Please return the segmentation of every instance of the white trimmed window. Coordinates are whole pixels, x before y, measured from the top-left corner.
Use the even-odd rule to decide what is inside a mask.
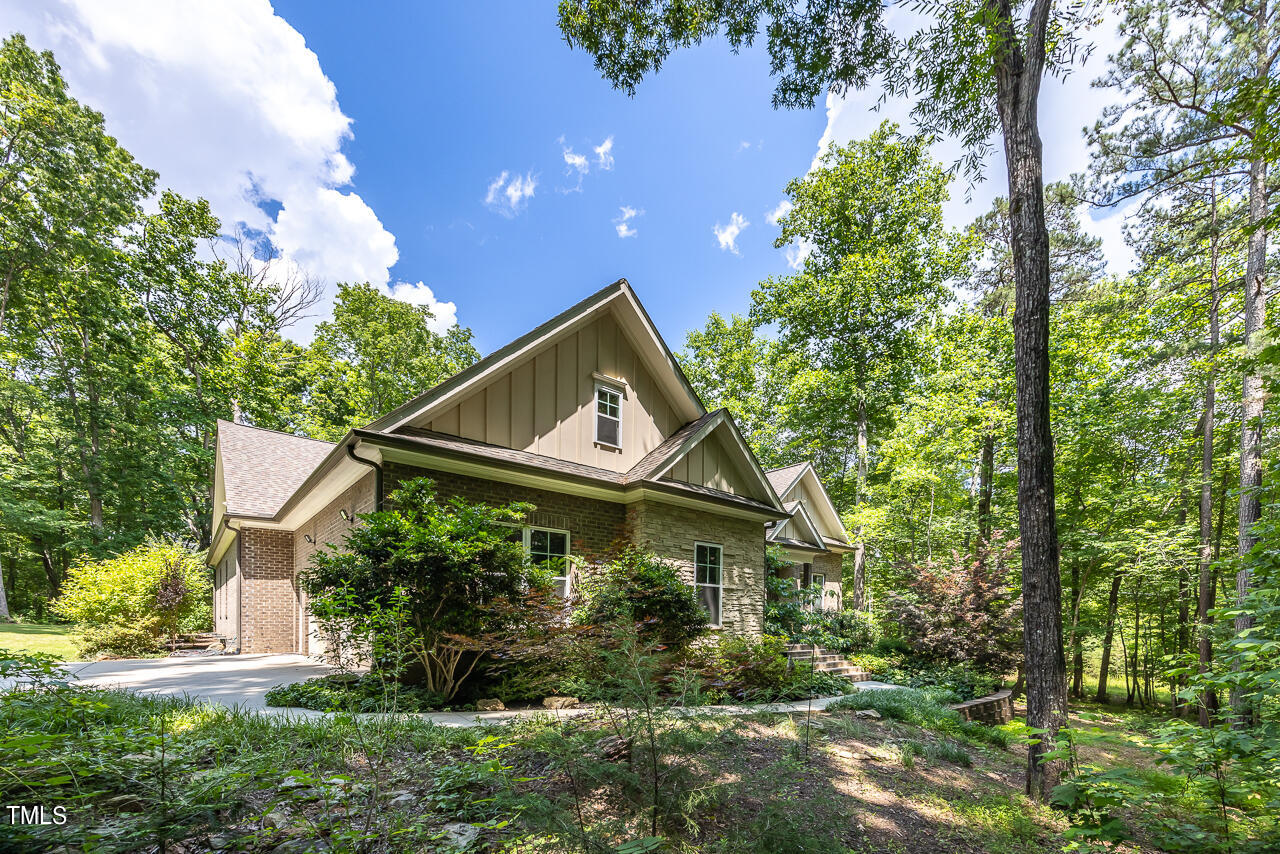
[[[710,626],[720,627],[722,619],[722,549],[719,545],[703,543],[695,543],[695,589],[702,607],[708,612]]]
[[[814,573],[811,577],[811,586],[816,592],[814,602],[814,608],[821,611],[826,609],[825,594],[825,574],[819,573]]]
[[[621,448],[621,408],[622,394],[621,390],[597,382],[596,392],[595,442],[617,448]]]
[[[567,598],[571,591],[572,582],[569,557],[570,539],[570,532],[566,530],[543,528],[530,526],[513,527],[511,541],[521,543],[532,564],[546,568],[552,572],[552,581],[559,595]]]

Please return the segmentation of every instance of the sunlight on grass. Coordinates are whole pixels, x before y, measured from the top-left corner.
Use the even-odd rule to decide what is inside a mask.
[[[6,623],[0,623],[0,650],[10,650],[15,652],[42,653],[53,655],[65,661],[77,660],[75,641],[79,638],[73,627],[64,625],[41,625]]]

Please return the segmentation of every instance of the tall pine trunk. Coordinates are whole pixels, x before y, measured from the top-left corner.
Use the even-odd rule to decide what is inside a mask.
[[[1202,674],[1208,671],[1212,658],[1212,641],[1210,635],[1212,620],[1210,613],[1215,604],[1215,588],[1212,570],[1214,558],[1213,493],[1214,433],[1216,421],[1216,358],[1219,345],[1219,293],[1218,289],[1219,263],[1218,205],[1215,179],[1211,186],[1211,216],[1209,338],[1210,360],[1206,381],[1203,421],[1204,428],[1201,459],[1199,507],[1199,570],[1196,618],[1198,641],[1198,671]],[[1219,709],[1217,693],[1210,690],[1202,693],[1198,705],[1198,719],[1201,726],[1208,727]]]
[[[1027,795],[1043,801],[1061,780],[1063,761],[1045,759],[1067,719],[1066,667],[1063,646],[1060,579],[1054,489],[1054,452],[1050,419],[1049,325],[1050,291],[1049,241],[1044,212],[1042,148],[1036,116],[1040,75],[1010,56],[1008,72],[998,75],[1009,187],[1009,207],[1017,294],[1014,321],[1018,440],[1018,497],[1023,586],[1024,650],[1028,725],[1045,733],[1028,750]]]
[[[1245,284],[1245,349],[1248,357],[1256,359],[1262,347],[1266,313],[1266,272],[1267,232],[1263,225],[1269,209],[1267,195],[1267,159],[1255,155],[1249,167],[1249,224],[1255,229],[1248,237]],[[1252,529],[1259,518],[1261,508],[1259,490],[1262,483],[1262,423],[1264,408],[1263,378],[1256,365],[1250,364],[1243,381],[1243,404],[1240,457],[1239,555],[1245,559],[1257,541]],[[1256,79],[1259,84],[1268,82],[1270,63],[1270,44],[1267,36],[1268,0],[1258,0],[1255,17],[1258,24],[1256,47]],[[1251,584],[1251,569],[1246,559],[1236,575],[1237,603],[1248,595]],[[1244,698],[1233,691],[1232,704],[1238,718],[1243,722],[1251,714]],[[1235,618],[1236,632],[1248,631],[1253,625],[1252,616],[1243,613]],[[1253,144],[1260,147],[1262,142],[1254,135]]]

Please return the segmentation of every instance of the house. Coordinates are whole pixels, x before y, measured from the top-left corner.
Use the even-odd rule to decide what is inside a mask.
[[[838,513],[811,462],[806,462],[767,471],[766,476],[788,514],[787,518],[766,524],[766,543],[779,547],[791,564],[789,569],[779,571],[779,576],[794,579],[798,588],[820,588],[823,592],[814,598],[814,607],[823,610],[839,610],[842,605],[842,556],[854,550]]]
[[[317,550],[339,542],[360,514],[376,510],[401,481],[424,475],[433,479],[440,495],[496,503],[520,500],[535,505],[520,534],[532,558],[551,561],[573,555],[588,564],[630,543],[652,551],[680,567],[702,602],[713,629],[759,635],[764,620],[766,526],[802,565],[819,566],[808,575],[838,588],[837,554],[844,539],[819,483],[805,470],[794,477],[764,472],[726,410],[707,411],[625,279],[607,287],[459,373],[334,444],[227,422],[219,422],[213,496],[213,537],[208,560],[215,570],[215,631],[241,652],[324,652],[296,577]],[[559,584],[571,591],[574,571],[567,569]]]

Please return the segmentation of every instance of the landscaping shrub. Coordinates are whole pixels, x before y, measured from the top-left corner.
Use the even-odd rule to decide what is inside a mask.
[[[642,634],[672,648],[683,647],[707,631],[708,619],[692,586],[682,578],[678,569],[649,552],[629,547],[615,559],[600,566],[597,571],[586,575],[579,584],[580,604],[574,614],[578,623],[615,624],[621,621],[639,624]]]
[[[692,651],[687,665],[697,673],[706,692],[718,701],[725,700],[744,702],[772,700],[784,692],[791,677],[790,668],[785,654],[786,639],[766,635],[759,638],[720,636]]]
[[[879,633],[871,614],[846,610],[815,610],[817,590],[797,588],[793,579],[778,577],[773,574],[777,566],[790,566],[775,554],[766,559],[771,571],[766,579],[765,633],[782,637],[793,643],[811,643],[845,654],[868,649],[877,639]]]
[[[90,658],[105,655],[135,658],[159,655],[165,651],[159,639],[161,634],[158,628],[159,621],[155,618],[147,618],[133,625],[111,625],[85,628],[77,645],[81,657]]]
[[[276,707],[295,707],[321,711],[384,712],[419,712],[434,711],[444,708],[449,699],[442,694],[419,686],[401,685],[373,674],[357,677],[353,674],[332,674],[270,689],[266,695],[266,705]]]
[[[497,507],[458,500],[438,501],[432,482],[425,477],[408,481],[389,496],[388,509],[361,517],[364,523],[347,532],[343,545],[318,551],[298,581],[309,597],[312,615],[331,636],[344,631],[352,645],[369,649],[377,665],[401,672],[411,665],[427,690],[452,698],[485,655],[519,634],[528,613],[518,603],[550,595],[549,574],[528,562],[520,543],[511,539],[511,525],[522,523],[533,507],[519,502]]]
[[[999,541],[982,549],[970,559],[957,554],[945,561],[932,562],[913,568],[909,575],[913,578],[907,591],[887,593],[887,610],[915,655],[928,661],[943,664],[968,664],[983,672],[999,675],[1014,670],[1021,660],[1022,649],[1020,597],[1010,584],[1009,560],[1017,540]]]
[[[81,560],[71,567],[61,595],[52,606],[57,614],[81,625],[85,639],[81,652],[85,655],[104,653],[119,655],[147,654],[158,650],[161,638],[186,631],[202,631],[210,628],[212,594],[210,578],[201,553],[193,553],[175,544],[152,540],[116,557],[100,560]]]

